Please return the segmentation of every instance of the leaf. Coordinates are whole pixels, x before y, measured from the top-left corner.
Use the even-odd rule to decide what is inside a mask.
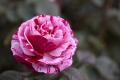
[[[118,78],[116,74],[117,74],[118,70],[118,68],[117,64],[108,57],[106,56],[101,56],[97,59],[96,66],[96,67],[103,77],[104,77],[109,80],[116,80]]]
[[[17,13],[21,19],[22,18],[24,20],[26,20],[32,18],[36,13],[33,6],[27,4],[23,2],[19,3],[19,5],[17,7]]]
[[[90,51],[86,51],[88,50],[84,51],[86,50],[82,51],[84,50],[80,51],[76,51],[78,52],[76,54],[79,61],[79,62],[89,64],[95,64],[96,62],[96,58],[92,52]]]
[[[45,14],[54,15],[58,15],[56,16],[60,15],[60,13],[58,5],[49,1],[45,0],[38,0],[40,1],[36,3],[36,9],[35,7],[37,14]]]
[[[102,19],[101,12],[95,12],[93,13],[86,18],[85,20],[85,24],[87,28],[88,29],[90,29],[87,31],[94,33],[98,33],[98,32],[101,28],[101,23]]]
[[[93,3],[97,6],[102,7],[104,4],[105,0],[92,0]]]
[[[17,29],[13,28],[13,30],[12,28],[6,36],[5,35],[4,41],[4,45],[7,46],[9,45],[11,41],[11,37],[13,34]]]
[[[22,75],[20,75],[22,74],[16,71],[5,71],[7,72],[3,72],[0,76],[0,80],[24,80]]]
[[[82,65],[79,69],[79,70],[82,75],[82,77],[86,78],[84,79],[87,80],[101,80],[101,79],[92,66],[88,65]],[[102,78],[102,80],[103,80],[103,79]]]
[[[68,80],[66,77],[62,77],[58,80]]]
[[[100,51],[105,49],[105,45],[104,44],[101,40],[96,37],[92,36],[88,36],[90,37],[87,39],[89,39],[89,43],[92,44],[95,49]]]
[[[6,10],[6,8],[2,5],[0,3],[0,15],[4,14]]]
[[[64,71],[64,73],[67,77],[68,75],[69,80],[104,80],[100,77],[99,76],[96,72],[97,71],[93,71],[95,70],[90,67],[92,66],[86,65],[82,65],[81,67],[77,69],[77,68],[72,67]]]
[[[75,35],[78,40],[78,49],[83,49],[88,47],[87,36],[85,32],[75,32]]]
[[[19,20],[19,17],[14,9],[15,8],[8,8],[6,11],[6,15],[7,19],[11,21],[11,22],[15,22]]]
[[[120,25],[118,20],[116,19],[111,20],[113,19],[110,20],[108,26],[109,24],[109,28],[110,32],[116,36],[120,37],[120,30],[119,32],[120,28]],[[118,17],[119,16],[115,16],[116,18],[120,18],[120,16]],[[120,12],[118,13],[119,15],[120,13]]]
[[[86,79],[85,78],[80,72],[78,69],[72,67],[72,68],[67,69],[69,70],[64,71],[64,73],[67,77],[68,75],[69,80],[88,80]]]

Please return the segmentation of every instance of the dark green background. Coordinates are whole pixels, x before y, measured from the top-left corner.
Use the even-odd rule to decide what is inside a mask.
[[[0,80],[120,80],[120,27],[120,0],[0,0]],[[12,37],[13,32],[15,32],[22,22],[27,20],[31,18],[36,15],[42,14],[46,13],[45,14],[53,15],[57,15],[62,17],[68,20],[74,32],[76,37],[79,39],[79,43],[78,48],[75,55],[74,54],[73,64],[70,68],[63,71],[57,74],[47,75],[42,73],[38,73],[32,72],[28,69],[22,64],[17,62],[16,61],[12,55],[12,53],[10,49],[11,35]]]

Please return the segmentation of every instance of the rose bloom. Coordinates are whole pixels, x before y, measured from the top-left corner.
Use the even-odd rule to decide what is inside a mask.
[[[77,47],[77,42],[78,42],[76,38],[74,38],[74,36],[69,24],[67,21],[57,16],[43,15],[39,15],[41,16],[36,16],[33,18],[27,21],[22,23],[17,32],[13,34],[11,44],[11,49],[13,53],[13,54],[18,61],[21,61],[26,63],[30,65],[35,71],[40,72],[49,73],[47,74],[55,73],[59,72],[70,66],[71,66],[72,62],[72,57],[74,54]]]

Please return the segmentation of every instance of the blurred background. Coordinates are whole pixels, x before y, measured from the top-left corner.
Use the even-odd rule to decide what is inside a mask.
[[[0,0],[0,80],[120,80],[120,0]],[[22,22],[27,20],[31,18],[36,15],[42,14],[46,13],[45,14],[61,16],[69,21],[74,32],[76,37],[79,39],[79,44],[75,55],[74,56],[74,61],[73,65],[69,68],[57,74],[47,75],[45,75],[41,73],[34,73],[27,69],[23,64],[16,62],[16,61],[12,55],[12,53],[10,49],[11,35],[12,37],[13,32],[15,32]]]

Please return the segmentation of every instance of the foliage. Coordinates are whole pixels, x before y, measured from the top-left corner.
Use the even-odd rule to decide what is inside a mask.
[[[118,0],[52,0],[55,2],[51,2],[47,0],[0,0],[0,33],[1,31],[0,38],[0,80],[120,80],[120,49],[120,1]],[[57,74],[49,75],[45,75],[41,73],[36,73],[32,72],[24,66],[21,64],[16,62],[14,58],[12,57],[10,49],[10,44],[11,36],[13,33],[21,23],[22,22],[33,17],[34,16],[40,14],[43,14],[60,15],[65,18],[70,22],[73,29],[75,33],[79,40],[79,43],[78,48],[75,55],[74,56],[74,62],[72,66],[64,71]]]

